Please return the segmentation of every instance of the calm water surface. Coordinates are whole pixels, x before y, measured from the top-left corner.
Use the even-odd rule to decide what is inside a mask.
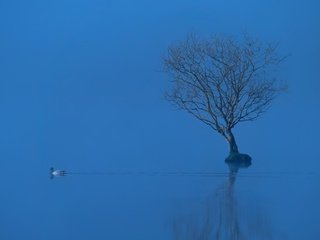
[[[299,1],[286,0],[244,1],[207,0],[197,1],[148,1],[76,0],[40,1],[0,0],[0,191],[0,240],[181,240],[241,239],[320,240],[320,170],[318,149],[320,132],[319,82],[320,1],[313,0]],[[203,38],[219,34],[238,38],[245,32],[261,41],[279,43],[280,56],[289,56],[275,75],[289,86],[288,92],[276,99],[272,107],[259,121],[242,125],[234,130],[240,150],[253,156],[253,164],[249,169],[240,169],[237,175],[231,175],[223,160],[228,148],[220,136],[198,121],[170,106],[162,97],[170,82],[169,77],[161,72],[161,59],[169,45],[182,41],[191,31]],[[76,173],[80,173],[50,180],[48,172],[51,166]]]
[[[217,170],[141,171],[109,171],[89,172],[79,171],[75,174],[50,180],[46,171],[39,173],[31,172],[21,173],[20,177],[7,176],[7,180],[13,182],[15,188],[8,187],[2,182],[3,198],[1,225],[1,239],[52,239],[201,239],[316,239],[320,235],[319,224],[320,176],[315,172],[283,172],[272,169],[264,171],[253,164],[249,169],[242,169],[236,174],[229,173],[226,165]]]

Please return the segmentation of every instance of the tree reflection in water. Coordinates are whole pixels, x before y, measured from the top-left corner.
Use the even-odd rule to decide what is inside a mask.
[[[236,197],[234,192],[235,182],[239,168],[249,167],[252,163],[242,164],[227,163],[230,169],[226,182],[217,189],[214,195],[210,197],[205,205],[204,213],[200,214],[193,214],[191,213],[187,216],[175,218],[173,222],[173,231],[175,240],[248,240],[252,239],[257,240],[270,240],[274,239],[270,226],[265,220],[263,214],[255,209],[250,208],[246,209],[242,209],[238,208]]]

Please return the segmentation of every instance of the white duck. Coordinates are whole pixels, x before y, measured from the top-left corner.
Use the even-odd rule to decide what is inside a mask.
[[[50,175],[51,179],[55,177],[65,176],[66,175],[66,171],[64,170],[55,170],[52,166],[50,169]]]

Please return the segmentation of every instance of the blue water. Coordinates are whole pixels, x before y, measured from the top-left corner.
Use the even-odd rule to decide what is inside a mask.
[[[296,1],[288,0],[278,1],[176,0],[149,1],[143,0],[66,0],[42,1],[0,0],[0,240],[46,240],[61,239],[92,240],[209,239],[245,239],[320,240],[320,167],[319,162],[320,110],[319,106],[320,2],[315,0]],[[288,91],[275,99],[271,107],[258,121],[240,124],[234,130],[240,152],[251,154],[253,161],[249,169],[240,169],[231,185],[228,167],[223,161],[229,151],[223,138],[185,112],[177,110],[164,100],[163,94],[170,86],[170,77],[162,72],[161,58],[170,45],[184,40],[189,32],[194,32],[201,38],[208,38],[213,35],[231,36],[238,40],[244,31],[261,42],[279,42],[279,54],[289,56],[274,74],[277,79],[287,83]],[[74,174],[50,180],[49,167],[63,169]]]
[[[142,239],[301,239],[317,239],[320,233],[318,226],[320,209],[319,203],[320,198],[319,191],[320,175],[313,172],[281,172],[274,170],[258,171],[253,164],[249,169],[241,169],[233,177],[234,182],[232,185],[227,166],[219,171],[215,170],[181,171],[120,171],[80,172],[51,180],[47,172],[38,173],[30,171],[17,181],[8,175],[6,181],[15,181],[15,188],[6,186],[2,183],[2,194],[1,239],[19,239],[22,235],[28,239]]]

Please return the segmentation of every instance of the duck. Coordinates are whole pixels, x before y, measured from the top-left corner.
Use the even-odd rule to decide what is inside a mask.
[[[55,177],[61,177],[66,175],[66,171],[64,170],[57,170],[59,169],[55,170],[52,166],[50,169],[50,177],[51,179]]]

